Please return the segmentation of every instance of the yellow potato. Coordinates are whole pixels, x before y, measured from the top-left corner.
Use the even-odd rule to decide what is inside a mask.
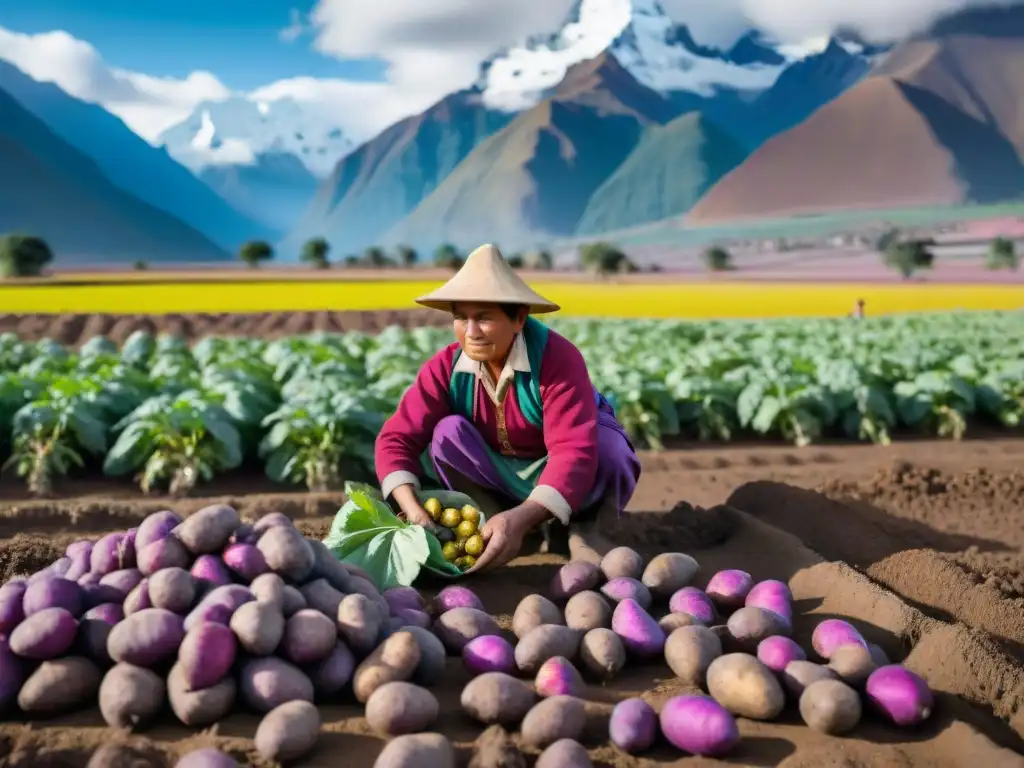
[[[455,542],[446,542],[442,548],[442,553],[445,559],[450,562],[454,561],[459,555],[458,548]]]
[[[461,511],[462,520],[474,523],[478,523],[480,516],[479,511],[474,507],[470,505],[465,505]]]
[[[477,533],[466,539],[465,546],[465,551],[468,555],[476,557],[482,553],[484,548],[484,543],[481,535]]]
[[[455,528],[461,523],[461,516],[458,510],[454,508],[446,508],[441,515],[441,523],[446,527],[451,528]]]
[[[461,538],[467,538],[477,533],[477,528],[476,523],[464,520],[457,525],[456,530],[457,536]]]

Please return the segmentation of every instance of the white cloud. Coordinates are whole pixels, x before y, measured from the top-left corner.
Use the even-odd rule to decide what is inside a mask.
[[[288,26],[279,31],[278,36],[281,41],[288,43],[295,42],[306,30],[306,24],[302,14],[297,8],[291,8],[289,15],[290,20]]]
[[[162,78],[126,71],[108,66],[93,46],[61,30],[33,35],[15,33],[0,27],[0,58],[13,64],[37,81],[55,83],[68,93],[85,101],[101,104],[118,116],[137,133],[148,140],[154,139],[161,131],[186,117],[200,101],[225,99],[231,93],[213,74],[203,71],[192,72],[184,79]]]

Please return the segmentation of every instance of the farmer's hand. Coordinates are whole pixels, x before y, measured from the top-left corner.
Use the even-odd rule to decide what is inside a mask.
[[[487,521],[481,531],[485,546],[483,552],[477,559],[476,564],[466,572],[471,573],[500,567],[516,557],[520,552],[525,536],[537,525],[551,516],[548,510],[535,502],[528,501],[518,506],[494,516]]]
[[[402,485],[394,489],[392,496],[401,511],[401,516],[405,518],[407,522],[423,527],[428,530],[434,530],[435,526],[430,516],[419,501],[412,485]]]

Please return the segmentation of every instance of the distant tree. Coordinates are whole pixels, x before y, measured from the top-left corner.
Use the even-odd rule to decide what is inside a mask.
[[[732,256],[728,250],[722,246],[714,245],[705,250],[702,255],[702,259],[705,267],[711,271],[719,272],[732,270],[734,267]]]
[[[456,247],[453,244],[447,243],[441,245],[434,251],[434,265],[440,268],[457,270],[464,264],[464,258]]]
[[[137,260],[133,262],[133,269],[137,271],[144,271],[148,269],[149,265],[147,261],[143,260]]]
[[[542,250],[527,252],[524,256],[524,263],[527,269],[542,271],[547,271],[553,269],[554,264],[552,254],[548,251]]]
[[[410,246],[404,245],[397,246],[396,252],[399,264],[406,268],[413,267],[418,261],[418,255],[416,250]]]
[[[44,239],[35,236],[19,234],[10,234],[0,238],[0,277],[32,277],[41,275],[45,267],[53,261],[53,253]]]
[[[363,260],[366,265],[375,268],[382,268],[388,264],[389,259],[384,249],[377,246],[371,246],[364,251]]]
[[[923,269],[931,269],[934,264],[934,255],[930,248],[934,243],[929,240],[909,240],[909,241],[891,243],[883,255],[885,264],[891,268],[896,269],[906,280],[916,272]]]
[[[301,261],[310,265],[318,269],[325,269],[329,268],[330,264],[328,256],[330,249],[330,245],[326,239],[322,237],[315,237],[308,240],[304,243],[300,257]]]
[[[257,268],[261,262],[273,259],[274,253],[272,246],[266,241],[248,241],[241,246],[239,253],[239,257],[251,268]]]
[[[506,257],[506,261],[511,268],[516,269],[521,269],[524,267],[525,263],[523,255],[518,253],[513,253]]]
[[[1004,237],[997,237],[991,241],[986,257],[986,268],[993,270],[1008,269],[1014,271],[1020,269],[1020,257],[1016,250],[1014,241]]]
[[[874,245],[876,252],[884,254],[894,245],[898,243],[900,235],[900,231],[894,227],[890,227],[883,232],[876,240]]]
[[[614,245],[606,242],[596,242],[580,246],[579,251],[580,264],[585,270],[600,275],[606,275],[624,271],[623,262],[629,263],[629,259],[625,253]]]

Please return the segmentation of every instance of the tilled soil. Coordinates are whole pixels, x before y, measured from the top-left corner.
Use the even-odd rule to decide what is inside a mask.
[[[724,765],[859,768],[869,766],[1024,766],[1024,592],[1024,442],[1005,440],[958,444],[908,443],[887,448],[827,446],[801,450],[765,447],[678,451],[643,455],[644,475],[629,512],[609,534],[647,554],[674,549],[690,552],[702,563],[701,584],[720,568],[739,566],[758,578],[787,579],[797,602],[796,638],[806,647],[813,624],[828,616],[846,616],[892,657],[925,676],[939,697],[934,717],[921,730],[897,730],[869,715],[848,738],[838,739],[809,731],[792,707],[775,723],[740,720],[743,745],[724,762],[686,757],[662,744],[638,759],[607,746],[606,720],[614,701],[639,694],[656,706],[685,690],[662,662],[633,667],[609,685],[590,688],[587,742],[596,765],[621,767],[651,765]],[[195,734],[166,717],[137,737],[111,732],[94,710],[46,723],[0,725],[0,766],[83,766],[92,750],[106,742],[134,744],[139,765],[173,765],[174,757],[198,745],[215,744],[258,766],[250,740],[258,718],[241,712],[210,730]],[[168,505],[187,513],[210,501],[210,497],[179,502],[140,498],[126,487],[95,484],[68,489],[84,494],[73,499],[35,502],[0,491],[0,554],[0,578],[37,569],[56,558],[72,538],[131,525],[150,512]],[[323,536],[342,497],[336,494],[242,494],[267,489],[260,481],[233,478],[218,490],[248,516],[283,510],[309,534]],[[356,705],[323,706],[324,734],[315,752],[297,764],[317,766],[370,765],[383,744],[369,730]],[[515,606],[526,593],[543,592],[561,560],[551,555],[528,555],[496,574],[474,578],[471,585],[507,630]],[[455,659],[436,692],[442,707],[438,728],[455,741],[465,766],[481,729],[460,714],[459,693],[467,677]]]

